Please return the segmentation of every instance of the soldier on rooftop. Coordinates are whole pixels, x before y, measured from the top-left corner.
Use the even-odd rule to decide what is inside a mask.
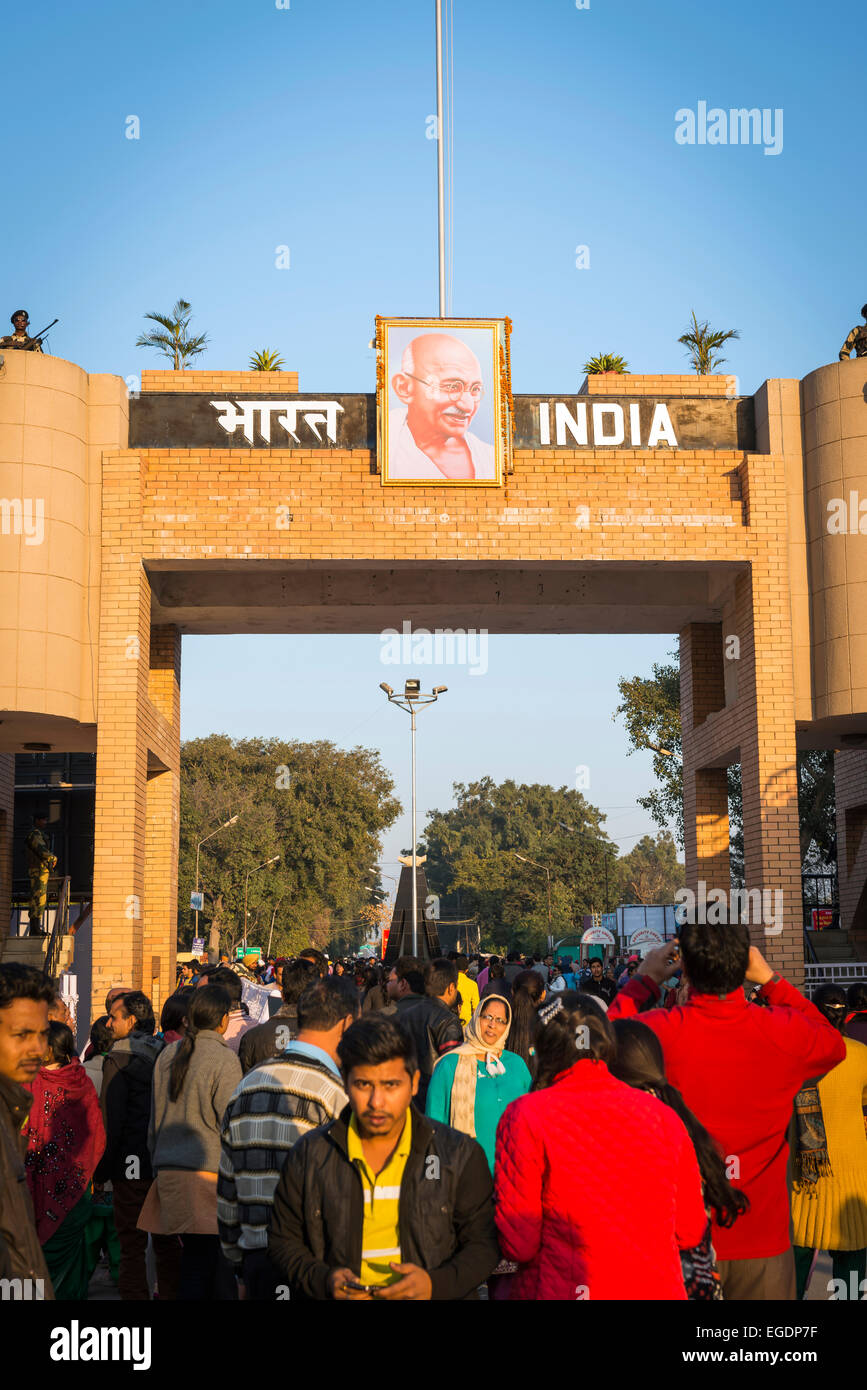
[[[28,333],[29,321],[29,316],[26,310],[20,309],[11,314],[11,322],[13,326],[13,333],[0,339],[0,349],[43,352],[42,343],[38,338],[31,338]]]
[[[854,348],[857,358],[867,357],[867,322],[854,327],[848,335],[839,354],[839,360],[849,360],[851,352]],[[861,309],[861,316],[867,321],[867,303]]]

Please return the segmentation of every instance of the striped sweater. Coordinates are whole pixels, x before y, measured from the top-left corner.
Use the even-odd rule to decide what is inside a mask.
[[[245,1252],[267,1249],[269,1223],[274,1192],[287,1154],[304,1134],[336,1117],[347,1104],[347,1095],[338,1079],[325,1063],[293,1050],[291,1043],[285,1052],[257,1066],[243,1077],[230,1100],[223,1119],[217,1193],[218,1228],[223,1250],[230,1261],[239,1264]]]

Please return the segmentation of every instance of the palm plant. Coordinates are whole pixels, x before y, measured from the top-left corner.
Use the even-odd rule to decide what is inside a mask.
[[[136,347],[153,347],[170,359],[174,370],[184,370],[187,364],[187,360],[205,351],[208,339],[206,334],[191,338],[188,333],[189,322],[192,316],[190,303],[180,298],[168,315],[157,312],[146,313],[145,318],[156,322],[164,331],[153,330],[138,337]]]
[[[698,374],[704,375],[712,373],[728,359],[715,354],[729,340],[740,338],[739,330],[711,330],[708,321],[699,323],[693,310],[691,324],[678,341],[688,349],[687,353],[694,371]]]
[[[284,360],[277,351],[266,348],[252,355],[249,360],[249,368],[254,371],[268,372],[273,371],[280,371],[284,365]]]
[[[582,369],[587,374],[601,374],[610,372],[619,373],[628,373],[628,364],[624,358],[617,354],[601,353],[587,360]]]

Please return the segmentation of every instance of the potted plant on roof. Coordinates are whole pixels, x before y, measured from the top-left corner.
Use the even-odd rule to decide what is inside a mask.
[[[727,359],[717,354],[718,350],[729,340],[737,339],[741,336],[738,330],[711,330],[708,321],[699,323],[693,310],[692,320],[686,332],[678,338],[678,342],[686,347],[692,368],[698,374],[713,374]]]
[[[249,360],[249,370],[264,372],[281,371],[284,365],[284,360],[277,351],[265,348],[253,354]]]
[[[628,374],[628,363],[620,354],[601,353],[590,358],[583,366],[583,370],[587,375],[606,374]]]
[[[136,342],[136,347],[153,347],[171,360],[173,370],[185,370],[188,360],[207,351],[208,335],[190,336],[189,325],[192,314],[190,302],[179,299],[167,315],[154,311],[144,317],[157,323],[159,328],[140,335]]]

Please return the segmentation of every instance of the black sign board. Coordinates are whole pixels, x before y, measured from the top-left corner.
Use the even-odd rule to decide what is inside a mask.
[[[374,394],[288,393],[284,395],[246,393],[165,393],[145,393],[130,401],[129,448],[209,448],[303,450],[376,449],[376,399]],[[514,400],[514,445],[515,449],[654,448],[749,450],[755,449],[754,398],[670,397],[628,397],[515,395]]]

